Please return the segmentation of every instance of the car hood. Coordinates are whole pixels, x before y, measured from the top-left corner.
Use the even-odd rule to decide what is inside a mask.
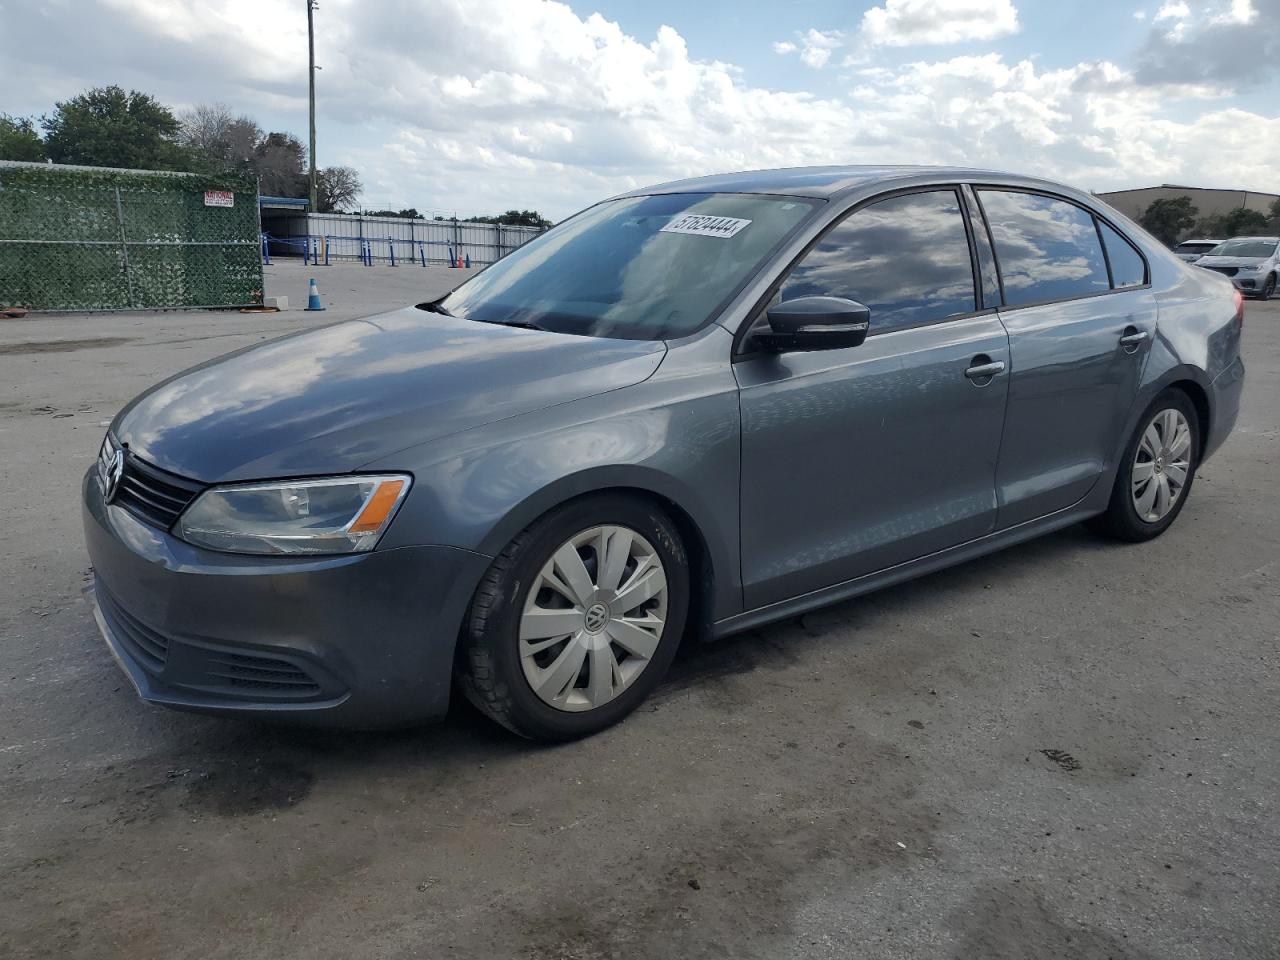
[[[371,318],[345,322],[252,347],[188,370],[144,393],[123,410],[112,427],[116,438],[136,455],[162,469],[205,482],[348,472],[412,445],[508,417],[638,383],[654,373],[666,352],[664,343],[582,337],[481,323],[409,308]]]
[[[1219,256],[1205,256],[1196,261],[1198,265],[1208,267],[1257,267],[1271,258],[1267,257],[1241,257]]]

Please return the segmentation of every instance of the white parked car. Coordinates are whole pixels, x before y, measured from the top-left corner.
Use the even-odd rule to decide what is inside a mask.
[[[1185,262],[1194,263],[1207,254],[1215,247],[1224,241],[1216,239],[1190,239],[1182,242],[1173,248],[1174,255]]]
[[[1222,274],[1230,278],[1236,289],[1247,295],[1252,295],[1268,301],[1275,292],[1280,274],[1280,236],[1265,237],[1239,237],[1226,240],[1197,261],[1196,265]]]

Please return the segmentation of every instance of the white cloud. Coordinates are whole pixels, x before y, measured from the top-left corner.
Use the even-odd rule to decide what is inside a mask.
[[[885,0],[884,5],[866,10],[862,20],[862,36],[868,43],[885,46],[898,46],[952,43],[966,41],[992,39],[1017,32],[1019,28],[1016,8],[1011,0]]]
[[[1159,84],[1168,83],[1201,84],[1207,87],[1229,86],[1236,89],[1265,83],[1280,71],[1280,31],[1274,28],[1280,20],[1280,0],[1205,0],[1193,5],[1180,0],[1169,0],[1159,10],[1145,43],[1136,55],[1137,77],[1144,83]]]
[[[367,205],[469,213],[534,207],[558,219],[608,194],[678,177],[753,168],[839,163],[951,163],[1019,170],[1099,189],[1151,182],[1205,182],[1268,188],[1280,150],[1280,118],[1189,99],[1181,88],[1139,85],[1127,70],[1108,63],[1082,63],[1065,69],[1039,70],[1029,61],[1009,62],[995,53],[897,65],[878,62],[858,68],[846,89],[827,97],[751,85],[735,65],[692,58],[681,35],[669,26],[641,39],[599,15],[580,17],[563,4],[504,0],[441,0],[397,6],[326,0],[318,16],[320,162],[352,164],[364,176]],[[74,18],[50,19],[51,3],[5,7],[10,73],[38,81],[37,96],[62,99],[91,84],[119,81],[152,92],[171,105],[220,100],[253,115],[276,109],[288,129],[305,130],[305,46],[292,0],[261,0],[193,30],[181,4],[150,0],[113,0],[119,9],[83,0]],[[794,46],[831,50],[844,38],[813,30],[826,46],[801,33]],[[14,101],[9,112],[42,109]]]
[[[1141,9],[1134,11],[1133,18],[1137,20],[1145,20],[1147,16],[1146,11]]]
[[[1067,69],[1038,71],[1030,61],[1008,64],[996,54],[906,65],[890,80],[875,84],[879,95],[858,122],[878,116],[882,135],[909,156],[913,151],[934,161],[1008,168],[1045,175],[1091,189],[1108,188],[1120,182],[1204,182],[1207,175],[1211,184],[1261,184],[1271,181],[1275,151],[1280,148],[1280,118],[1267,118],[1238,109],[1210,109],[1189,120],[1175,118],[1176,89],[1139,86],[1130,73],[1109,62],[1083,63]]]
[[[1154,17],[1155,22],[1171,19],[1181,20],[1190,17],[1191,13],[1190,6],[1181,0],[1176,0],[1176,2],[1168,2],[1162,5],[1157,11]]]
[[[1209,19],[1209,24],[1220,25],[1245,25],[1253,23],[1258,17],[1258,12],[1254,6],[1252,0],[1232,0],[1227,8],[1211,15]]]
[[[834,50],[840,48],[844,41],[841,31],[822,31],[812,28],[802,33],[796,33],[800,43],[788,41],[775,42],[772,47],[776,53],[785,55],[799,51],[801,62],[814,69],[821,69],[827,64]]]
[[[801,52],[801,60],[807,65],[818,70],[825,65],[829,59],[833,50],[839,48],[843,42],[842,34],[838,31],[825,32],[810,28],[803,36],[803,48]]]

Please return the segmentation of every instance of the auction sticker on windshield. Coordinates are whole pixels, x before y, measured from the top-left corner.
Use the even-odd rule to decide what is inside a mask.
[[[751,220],[728,217],[690,214],[678,217],[658,231],[664,232],[727,238],[734,236],[752,222]]]

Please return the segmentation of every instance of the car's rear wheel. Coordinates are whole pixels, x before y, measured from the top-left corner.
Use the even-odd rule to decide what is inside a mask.
[[[1161,394],[1146,411],[1126,448],[1107,511],[1094,521],[1095,528],[1120,539],[1135,542],[1149,540],[1163,533],[1174,521],[1186,502],[1194,479],[1200,445],[1198,414],[1188,396],[1182,390],[1170,389]]]
[[[568,740],[600,731],[632,712],[660,681],[679,644],[688,608],[688,561],[675,525],[656,505],[628,496],[608,494],[577,500],[537,521],[515,538],[494,561],[476,593],[464,631],[460,672],[463,691],[485,714],[520,735],[539,740]]]
[[[1267,301],[1271,299],[1275,292],[1277,284],[1277,277],[1275,273],[1271,273],[1266,280],[1259,295],[1259,299],[1263,301]]]

